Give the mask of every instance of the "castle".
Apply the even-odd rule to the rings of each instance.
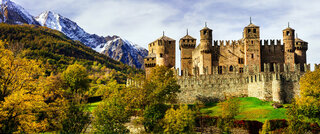
[[[310,69],[310,65],[306,65],[306,52],[308,48],[308,43],[295,36],[295,30],[289,27],[289,26],[283,30],[283,43],[279,40],[260,40],[260,27],[253,24],[250,18],[250,24],[243,29],[243,37],[239,40],[229,40],[225,41],[217,40],[213,40],[212,30],[206,26],[200,31],[200,44],[196,46],[196,39],[187,34],[179,40],[179,48],[181,51],[181,72],[177,69],[178,82],[181,87],[181,92],[178,96],[180,102],[185,103],[191,103],[197,100],[215,98],[221,99],[227,94],[239,96],[245,96],[256,97],[262,99],[283,102],[290,102],[293,97],[299,94],[299,79],[306,71]],[[149,54],[144,60],[145,63],[146,77],[150,77],[151,69],[157,65],[162,65],[171,68],[175,66],[175,49],[176,41],[164,35],[162,37],[148,44]]]

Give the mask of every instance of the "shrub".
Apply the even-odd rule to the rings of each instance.
[[[144,116],[143,124],[146,131],[147,132],[158,132],[162,131],[162,128],[160,124],[161,119],[163,119],[168,108],[168,106],[164,104],[152,104],[154,105],[147,106],[145,110],[144,109],[143,118]]]
[[[172,108],[166,111],[166,114],[164,118],[164,126],[163,128],[165,129],[164,132],[169,133],[189,133],[194,131],[194,126],[195,118],[194,113],[192,110],[188,109],[188,106],[186,105],[179,105],[181,106],[177,109]]]

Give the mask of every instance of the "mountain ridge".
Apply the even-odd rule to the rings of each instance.
[[[57,13],[50,11],[46,11],[35,17],[33,16],[21,6],[9,0],[0,0],[1,7],[0,14],[0,22],[11,24],[16,24],[20,25],[25,24],[29,24],[39,26],[43,26],[47,27],[51,29],[57,30],[65,34],[70,39],[79,41],[86,45],[94,50],[99,50],[96,51],[105,54],[115,60],[120,61],[127,65],[141,69],[145,68],[143,64],[144,63],[143,59],[147,54],[147,49],[143,48],[139,46],[122,38],[116,35],[103,37],[95,34],[88,33],[83,29],[75,22]],[[118,51],[111,53],[107,53],[109,48],[117,48],[112,51]],[[123,41],[119,41],[113,42],[113,40],[118,38],[123,40]],[[114,47],[116,46],[124,46],[122,47]],[[117,43],[123,43],[121,44],[115,44]],[[115,45],[113,46],[107,46],[109,45]],[[101,50],[104,48],[106,50]]]

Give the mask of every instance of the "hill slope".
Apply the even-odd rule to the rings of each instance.
[[[0,40],[5,40],[10,44],[9,48],[11,48],[17,55],[28,58],[32,59],[36,59],[42,61],[44,66],[48,66],[49,72],[58,72],[64,69],[67,65],[72,64],[75,62],[81,62],[89,65],[94,63],[92,62],[97,62],[103,64],[108,68],[117,70],[125,74],[131,73],[136,71],[136,70],[124,64],[114,60],[105,55],[99,53],[86,46],[80,42],[71,40],[61,32],[44,27],[31,25],[13,25],[1,23],[0,26]]]

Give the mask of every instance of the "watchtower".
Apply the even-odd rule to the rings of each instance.
[[[187,29],[187,34],[179,40],[179,45],[180,43],[179,48],[181,51],[181,75],[191,75],[192,73],[192,52],[195,48],[196,44],[196,39],[189,35]]]
[[[254,68],[252,67],[256,66],[260,69],[258,70],[261,71],[261,57],[260,34],[260,27],[253,24],[252,25],[251,17],[250,20],[250,24],[244,28],[243,33],[243,39],[245,47],[244,46],[245,56],[245,65],[248,65],[250,73],[251,72],[253,72]]]
[[[284,60],[285,64],[289,65],[291,71],[293,71],[295,62],[295,45],[294,47],[295,41],[295,30],[290,27],[288,22],[288,26],[287,28],[283,30],[283,35],[284,51]]]

